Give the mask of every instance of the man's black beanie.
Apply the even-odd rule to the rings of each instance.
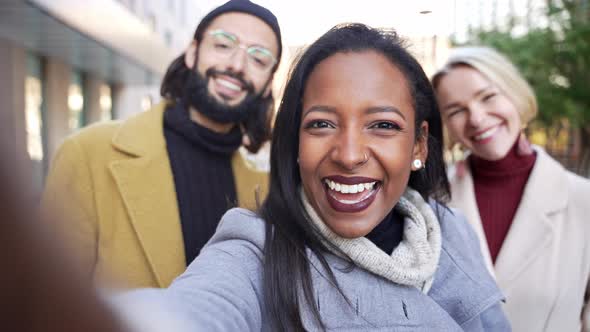
[[[199,40],[213,19],[222,14],[230,12],[240,12],[252,15],[257,17],[269,25],[275,34],[277,39],[278,47],[277,61],[280,61],[282,52],[281,33],[277,18],[271,11],[266,8],[247,0],[231,0],[214,9],[205,16],[200,22],[195,32],[194,39]]]

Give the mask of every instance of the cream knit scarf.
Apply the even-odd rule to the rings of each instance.
[[[301,189],[301,195],[304,206],[308,214],[325,239],[340,249],[357,265],[373,273],[396,283],[416,287],[424,293],[428,292],[431,287],[440,256],[441,246],[441,234],[439,222],[430,205],[423,199],[419,193],[408,187],[394,208],[405,216],[403,238],[400,244],[396,247],[391,255],[384,252],[368,239],[363,237],[349,239],[341,237],[333,232],[321,219],[308,201],[305,193]]]

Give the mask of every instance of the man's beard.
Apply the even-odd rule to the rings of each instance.
[[[199,112],[212,120],[221,123],[239,123],[245,121],[249,116],[254,115],[263,107],[267,109],[268,105],[267,98],[262,97],[262,95],[254,93],[254,88],[252,84],[245,81],[242,76],[229,71],[222,72],[211,68],[206,71],[205,78],[195,70],[191,70],[185,87],[184,100],[185,105],[194,107]],[[224,75],[239,80],[244,87],[247,93],[243,101],[236,105],[232,106],[221,103],[213,96],[208,92],[208,82],[213,78],[220,75]]]

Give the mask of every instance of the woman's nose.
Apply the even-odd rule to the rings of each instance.
[[[469,124],[473,127],[477,127],[481,125],[486,113],[484,108],[478,105],[471,105],[469,111]]]
[[[349,129],[348,132],[344,133],[338,140],[337,144],[334,149],[332,155],[332,159],[346,170],[353,170],[365,164],[368,161],[369,157],[364,138],[360,134]]]

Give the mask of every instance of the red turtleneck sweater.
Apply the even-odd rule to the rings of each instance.
[[[495,261],[510,227],[522,197],[525,186],[536,159],[536,153],[522,156],[517,153],[517,145],[516,143],[503,159],[492,161],[484,160],[471,154],[469,161],[473,176],[476,200],[492,260]]]

